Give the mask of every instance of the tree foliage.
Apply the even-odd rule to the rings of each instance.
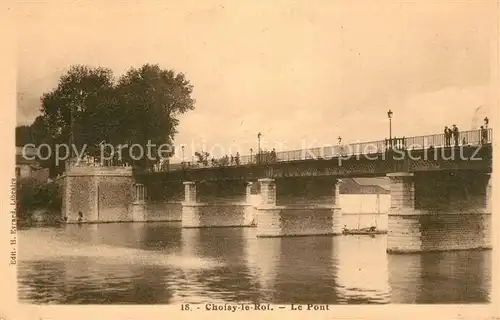
[[[182,73],[178,74],[171,70],[163,70],[157,65],[151,65],[147,64],[138,69],[133,68],[120,78],[116,87],[119,104],[124,110],[119,114],[125,117],[119,123],[126,125],[126,130],[122,130],[122,136],[129,145],[134,144],[145,145],[149,142],[157,146],[164,144],[172,145],[178,123],[178,116],[194,108],[195,101],[191,98],[193,88]],[[147,162],[140,162],[139,165],[148,166]],[[157,154],[157,149],[152,150]]]
[[[100,141],[107,138],[109,125],[102,125],[111,120],[112,113],[108,109],[116,109],[113,98],[113,92],[114,88],[112,71],[104,68],[92,68],[85,66],[72,66],[67,73],[61,76],[58,86],[53,90],[42,95],[42,117],[44,126],[50,134],[51,142],[73,144],[81,151],[83,145],[87,145],[89,155],[97,155],[97,151],[94,147],[98,145]]]
[[[210,156],[211,155],[207,152],[195,152],[195,155],[197,159],[197,163],[200,164],[205,165],[203,166],[208,166],[209,161],[208,160]]]
[[[31,134],[31,126],[23,125],[19,126],[17,126],[15,130],[15,140],[16,146],[23,146],[29,143],[32,143],[33,140]]]
[[[158,146],[164,144],[172,145],[178,123],[178,116],[194,108],[195,101],[191,96],[193,88],[183,74],[161,68],[157,65],[146,64],[139,68],[132,68],[116,80],[110,69],[100,67],[94,68],[80,65],[72,66],[66,73],[62,75],[56,88],[43,94],[42,99],[41,114],[29,128],[22,127],[16,128],[16,143],[23,145],[27,140],[38,145],[46,143],[54,147],[57,144],[74,144],[78,151],[85,150],[84,154],[99,159],[101,151],[99,144],[103,142],[114,146],[125,145],[140,144],[144,151],[148,143]],[[157,149],[152,148],[152,154],[157,159],[149,161],[143,157],[138,161],[132,161],[129,148],[122,148],[120,161],[144,167],[150,166],[159,159]],[[44,166],[51,167],[51,174],[61,170],[62,166],[56,169],[53,156]],[[162,156],[171,156],[174,151],[170,153]]]
[[[24,178],[17,183],[16,200],[16,211],[18,218],[30,218],[30,217],[34,210],[41,209],[46,209],[58,214],[61,210],[62,200],[60,191],[60,187],[57,183],[51,182],[45,183],[32,178]]]

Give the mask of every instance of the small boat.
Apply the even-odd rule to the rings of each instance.
[[[342,231],[342,234],[347,235],[372,235],[383,234],[387,234],[387,231],[383,230],[377,230],[378,225],[377,218],[375,218],[375,224],[370,227],[362,228],[358,227],[360,226],[360,214],[358,214],[358,218],[357,229],[348,229],[345,224]],[[377,215],[380,215],[379,195],[377,193]]]
[[[381,230],[377,230],[375,226],[373,226],[368,228],[354,229],[350,229],[344,228],[341,232],[345,235],[367,235],[386,234],[387,232],[388,231]]]

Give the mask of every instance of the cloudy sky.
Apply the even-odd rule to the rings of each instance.
[[[467,130],[480,123],[485,114],[490,116],[494,100],[492,65],[495,61],[496,17],[495,1],[400,1],[360,1],[356,2],[320,0],[282,1],[205,0],[201,1],[54,1],[44,3],[26,3],[18,7],[18,123],[30,123],[38,113],[40,95],[55,86],[60,75],[72,64],[102,65],[111,68],[117,77],[131,66],[137,67],[144,63],[154,63],[184,73],[194,86],[195,110],[182,117],[176,143],[205,144],[208,150],[216,143],[226,147],[236,143],[242,150],[256,149],[258,132],[263,133],[263,146],[290,149],[308,145],[335,144],[339,135],[346,141],[384,139],[388,134],[387,109],[393,110],[393,135],[405,136],[441,132],[444,125],[457,124],[460,129]]]

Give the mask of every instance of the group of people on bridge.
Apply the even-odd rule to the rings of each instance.
[[[232,165],[230,166],[236,165],[240,165],[240,155],[238,151],[235,156],[231,155],[225,155],[224,157],[217,159],[216,160],[213,156],[211,159],[211,165],[214,166],[225,166]]]
[[[448,126],[445,126],[444,131],[445,142],[445,146],[449,147],[451,144],[453,138],[454,146],[458,146],[459,145],[460,137],[460,132],[458,128],[454,123],[450,129]],[[480,126],[480,138],[479,140],[480,144],[484,144],[488,142],[488,122],[489,121],[485,120],[485,124],[482,126]],[[463,136],[461,141],[462,145],[466,145],[468,142],[465,136]]]
[[[454,145],[457,146],[459,145],[459,135],[460,135],[458,127],[454,124],[453,124],[451,129],[447,126],[445,126],[444,130],[445,142],[445,146],[451,146],[451,140],[453,136],[454,141]],[[466,142],[464,137],[462,142],[463,142],[464,145]]]

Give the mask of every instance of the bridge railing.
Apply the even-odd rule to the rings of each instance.
[[[409,149],[425,149],[431,147],[443,147],[447,146],[446,139],[444,133],[440,134],[412,137],[406,138],[406,147]],[[489,143],[492,143],[492,128],[482,130],[476,130],[464,131],[459,133],[457,141],[457,145],[472,146]],[[452,136],[449,140],[449,146],[455,146],[455,138]]]
[[[341,156],[346,157],[386,152],[390,149],[408,149],[413,150],[426,149],[432,147],[444,147],[448,145],[444,133],[440,134],[428,135],[409,137],[396,137],[389,139],[340,145],[332,145],[328,146],[277,152],[267,152],[259,154],[245,155],[241,156],[239,160],[223,166],[236,166],[254,164],[262,164],[280,162],[286,162],[316,159],[329,159]],[[492,143],[492,129],[463,131],[459,133],[457,146],[473,146],[483,144]],[[217,163],[213,166],[209,160],[208,167],[195,162],[169,163],[167,171],[180,170],[184,168],[218,167]],[[452,135],[449,142],[450,147],[455,145],[455,139]]]

